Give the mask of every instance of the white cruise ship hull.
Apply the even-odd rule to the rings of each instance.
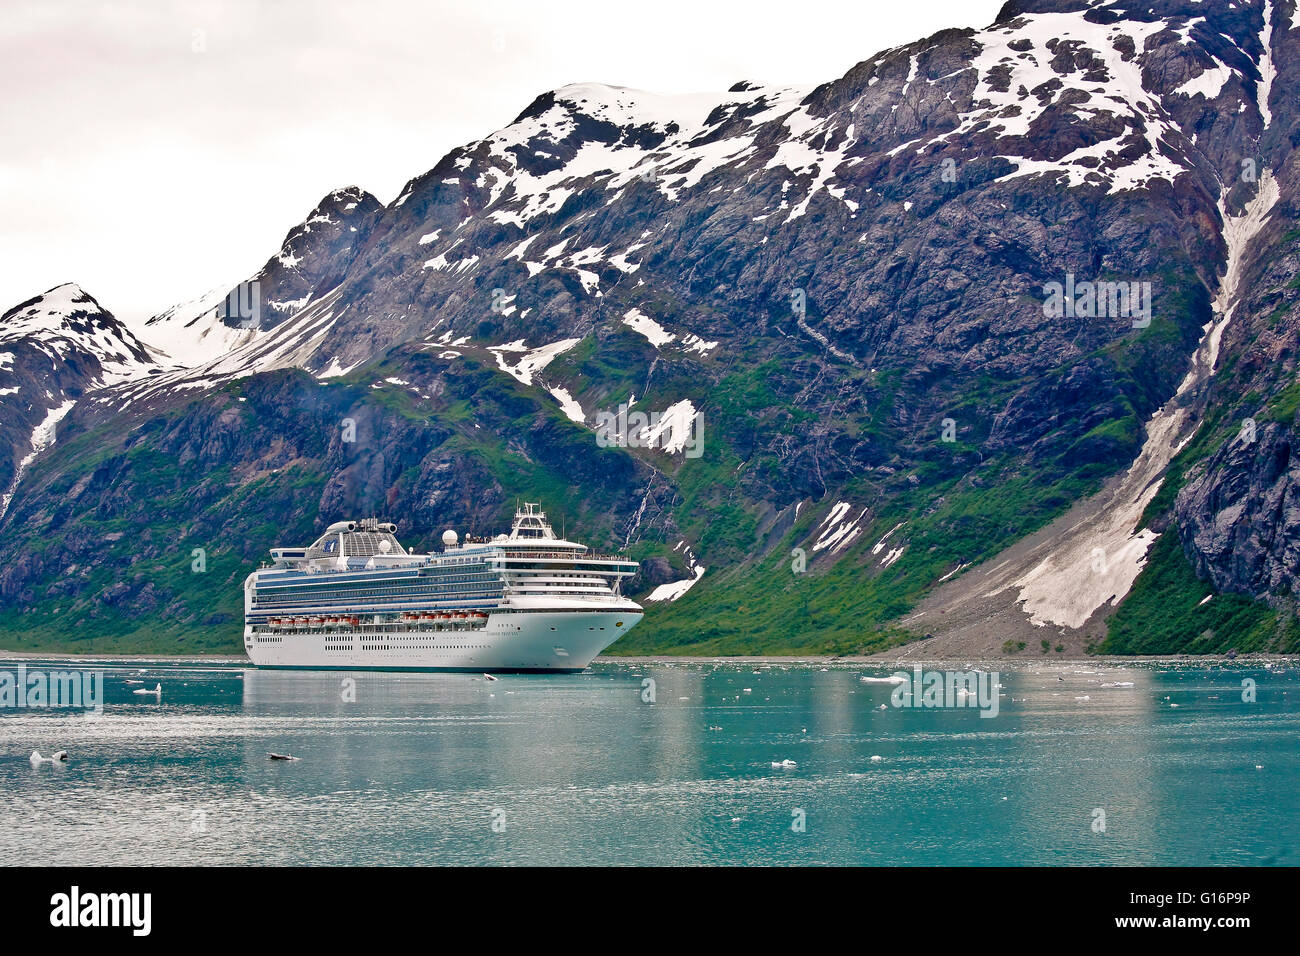
[[[575,672],[586,668],[597,655],[640,621],[643,611],[629,601],[624,607],[562,610],[490,611],[486,625],[475,628],[434,630],[414,628],[390,629],[381,633],[367,628],[333,628],[328,633],[292,632],[261,634],[245,627],[245,649],[253,664],[262,668],[492,672]]]

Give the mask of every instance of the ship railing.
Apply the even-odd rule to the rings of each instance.
[[[521,551],[506,551],[503,556],[508,559],[527,559],[538,558],[567,560],[576,562],[591,561],[604,561],[631,564],[636,563],[630,559],[618,555],[598,552],[583,552],[579,553],[567,552],[552,552],[544,551],[525,550]]]

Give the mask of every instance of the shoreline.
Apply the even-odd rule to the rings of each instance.
[[[915,665],[945,665],[978,663],[1019,664],[1068,664],[1091,663],[1111,665],[1160,663],[1166,664],[1300,662],[1299,655],[1252,653],[1229,657],[1223,654],[1191,655],[1087,655],[1083,656],[1043,655],[1037,657],[997,656],[958,656],[942,658],[893,659],[877,655],[859,656],[797,655],[715,656],[671,655],[599,656],[592,664],[744,664],[876,667],[909,670]],[[17,661],[46,660],[71,662],[136,663],[140,662],[233,665],[255,667],[243,654],[182,655],[152,654],[79,654],[65,652],[49,652],[13,651],[0,649],[0,661]]]
[[[1239,654],[1232,658],[1222,654],[1190,655],[1088,655],[1084,656],[1044,655],[1037,657],[996,656],[982,657],[978,655],[900,659],[877,656],[830,656],[814,655],[792,656],[719,656],[715,657],[660,655],[597,657],[596,663],[610,663],[624,661],[631,663],[737,663],[845,665],[910,670],[914,664],[958,664],[971,662],[1017,664],[1068,664],[1091,663],[1113,664],[1217,662],[1221,663],[1262,662],[1300,662],[1300,655],[1261,654]]]

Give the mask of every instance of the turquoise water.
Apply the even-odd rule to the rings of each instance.
[[[1001,668],[1000,714],[990,720],[972,709],[900,709],[888,706],[892,686],[859,679],[891,673],[887,666],[601,663],[581,675],[476,677],[464,675],[357,673],[354,702],[344,701],[344,673],[268,672],[206,664],[134,663],[104,666],[107,703],[97,721],[68,711],[0,710],[0,854],[8,864],[132,864],[1295,864],[1300,840],[1300,671],[1295,667],[1054,664]],[[70,752],[67,764],[31,766],[33,750]],[[1242,678],[1257,681],[1257,703],[1242,702]],[[161,702],[131,691],[162,683]],[[655,703],[642,701],[645,677],[655,680]],[[296,762],[271,761],[270,751],[296,755]]]

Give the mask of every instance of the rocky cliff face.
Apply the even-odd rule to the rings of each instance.
[[[1221,370],[1213,385],[1202,441],[1191,449],[1185,468],[1188,476],[1174,507],[1185,551],[1199,575],[1222,591],[1258,596],[1296,594],[1300,571],[1296,550],[1300,543],[1299,476],[1292,452],[1296,439],[1296,414],[1300,404],[1300,385],[1297,381],[1297,352],[1300,336],[1300,234],[1291,205],[1287,215],[1273,216],[1259,238],[1256,255],[1243,267],[1242,296],[1221,343]],[[1292,178],[1281,192],[1295,197],[1299,170],[1290,160],[1283,167]],[[1300,127],[1292,127],[1291,138],[1300,143]]]
[[[508,127],[448,154],[386,207],[356,188],[329,195],[256,275],[260,310],[252,323],[209,300],[162,316],[139,332],[175,356],[201,332],[231,350],[101,390],[72,417],[83,447],[41,457],[15,497],[7,548],[22,549],[26,533],[54,541],[39,561],[11,559],[0,593],[39,608],[56,592],[118,634],[170,607],[187,622],[236,613],[238,568],[273,543],[349,512],[383,512],[409,534],[497,524],[518,494],[542,495],[594,544],[627,547],[646,562],[640,592],[674,578],[698,582],[633,636],[644,645],[714,650],[875,646],[901,636],[893,622],[931,589],[1036,531],[1150,450],[1152,415],[1183,407],[1176,434],[1192,436],[1162,497],[1152,487],[1155,532],[1176,519],[1190,562],[1218,588],[1259,596],[1290,585],[1287,517],[1268,517],[1281,490],[1261,459],[1237,460],[1212,442],[1236,406],[1282,395],[1253,449],[1289,440],[1289,286],[1297,263],[1283,248],[1296,213],[1297,31],[1293,2],[1015,0],[986,31],[953,30],[877,55],[814,90],[738,84],[722,95],[666,97],[588,83],[542,94]],[[86,563],[97,534],[142,523],[154,528],[154,550],[121,553],[124,589],[101,614]],[[228,591],[150,569],[186,563],[179,541],[197,534],[230,560]],[[647,427],[606,447],[600,430],[620,408],[646,413]],[[1217,348],[1233,373],[1185,380],[1194,356]],[[1242,211],[1257,208],[1266,179],[1278,190],[1247,236]],[[1231,566],[1241,538],[1258,541],[1255,571]],[[789,619],[810,609],[822,619],[803,638],[789,638]],[[1173,447],[1150,470],[1158,485]]]
[[[1293,456],[1293,430],[1272,422],[1263,427],[1253,443],[1240,438],[1225,443],[1206,464],[1204,474],[1191,483],[1179,497],[1178,508],[1185,549],[1201,576],[1213,582],[1218,590],[1255,595],[1293,591],[1300,562],[1300,501],[1296,495],[1300,470]]]

